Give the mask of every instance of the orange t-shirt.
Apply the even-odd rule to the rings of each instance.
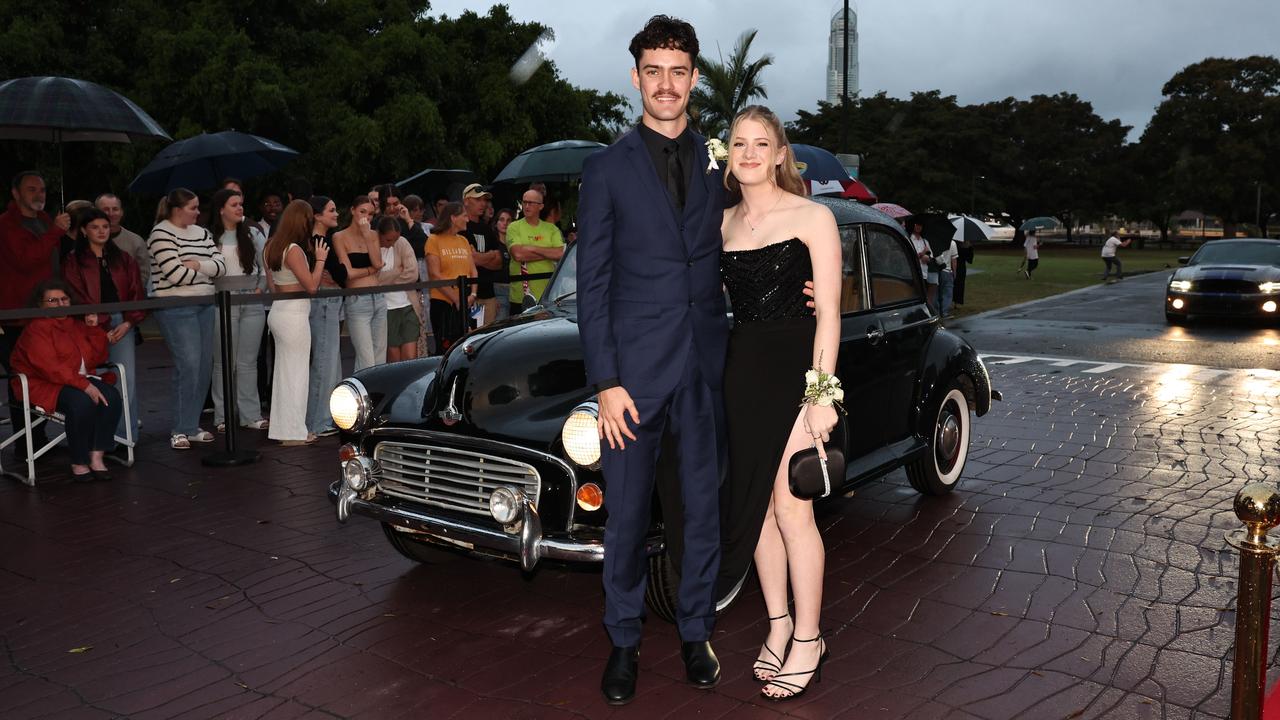
[[[474,274],[475,268],[473,263],[471,246],[465,238],[455,235],[430,234],[425,246],[425,255],[436,256],[439,260],[441,275],[431,280],[448,279],[455,279],[460,276],[469,276]],[[431,288],[430,298],[446,301],[451,299],[439,288]]]

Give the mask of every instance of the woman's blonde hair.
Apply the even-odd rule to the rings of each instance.
[[[804,197],[808,195],[808,189],[797,168],[790,144],[781,121],[768,107],[761,105],[752,105],[745,108],[737,114],[731,123],[728,138],[731,154],[734,135],[740,123],[746,120],[754,120],[763,124],[773,136],[777,147],[786,153],[783,162],[775,167],[774,183],[785,191]],[[741,192],[740,184],[732,172],[729,166],[724,174],[724,186],[734,198],[740,198]]]

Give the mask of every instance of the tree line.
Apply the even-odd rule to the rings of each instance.
[[[1074,223],[1114,217],[1152,221],[1165,237],[1175,215],[1191,208],[1222,219],[1226,234],[1241,224],[1266,224],[1268,216],[1280,210],[1280,60],[1267,55],[1236,59],[1209,58],[1178,71],[1162,88],[1163,99],[1137,142],[1126,142],[1131,127],[1099,117],[1089,102],[1069,92],[963,106],[938,91],[913,93],[909,99],[892,98],[882,93],[840,105],[820,102],[817,111],[801,111],[789,128],[790,140],[862,154],[862,177],[883,198],[911,208],[1009,215],[1016,222],[1039,215],[1056,216],[1070,228]]]
[[[513,156],[534,145],[569,138],[609,141],[635,119],[635,107],[620,95],[573,86],[550,60],[522,83],[512,82],[510,69],[550,29],[536,22],[517,22],[504,4],[452,18],[432,17],[427,0],[361,0],[170,3],[148,0],[91,3],[51,0],[36,4],[0,0],[0,78],[58,74],[90,80],[117,90],[147,110],[175,139],[232,128],[294,146],[302,155],[287,169],[342,200],[374,184],[432,167],[463,167],[490,178]],[[1005,214],[1013,220],[1052,214],[1068,224],[1114,216],[1152,221],[1166,232],[1175,213],[1192,208],[1222,218],[1228,230],[1280,210],[1280,59],[1257,56],[1239,59],[1209,58],[1177,72],[1162,88],[1164,97],[1138,142],[1128,143],[1129,126],[1099,117],[1089,102],[1069,92],[965,105],[937,90],[895,99],[883,93],[800,111],[788,130],[793,141],[862,155],[862,177],[882,197],[910,208]],[[702,80],[690,103],[696,128],[720,137],[738,109],[767,97],[766,75],[772,56],[751,57],[755,30],[746,30],[727,58],[697,58]],[[70,143],[64,148],[68,197],[85,197],[104,191],[124,192],[130,180],[162,146],[145,142],[131,145]],[[5,174],[28,167],[56,168],[56,150],[39,144],[0,141]]]
[[[516,154],[534,145],[569,138],[609,141],[628,119],[626,98],[571,85],[550,60],[520,85],[511,80],[511,67],[549,28],[537,23],[516,22],[504,5],[451,18],[431,17],[426,0],[341,0],[305,2],[207,0],[197,3],[128,0],[100,3],[48,0],[36,4],[0,0],[0,79],[36,75],[68,76],[100,83],[128,97],[154,117],[175,139],[230,129],[266,136],[301,152],[286,173],[307,177],[317,190],[336,196],[341,204],[373,184],[404,177],[426,168],[467,168],[491,178]],[[108,189],[119,194],[164,144],[146,141],[132,145],[69,143],[64,148],[68,197],[85,197]],[[30,166],[57,167],[56,150],[36,143],[2,142],[0,153],[9,172]]]

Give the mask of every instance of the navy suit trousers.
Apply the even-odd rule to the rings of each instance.
[[[628,441],[624,451],[603,446],[602,469],[606,483],[605,500],[608,517],[604,535],[605,551],[603,574],[606,607],[603,621],[615,647],[637,646],[640,642],[648,564],[643,544],[650,525],[656,466],[664,430],[670,430],[677,450],[684,546],[677,606],[677,625],[683,641],[709,640],[715,620],[715,588],[720,556],[717,409],[722,403],[719,389],[709,386],[699,370],[696,354],[689,352],[682,380],[671,392],[659,397],[644,397],[644,388],[628,388],[640,417],[639,427],[631,427],[638,441]]]

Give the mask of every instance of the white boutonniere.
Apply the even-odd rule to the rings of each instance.
[[[709,160],[705,173],[707,174],[720,168],[718,161],[724,161],[728,159],[729,153],[723,142],[717,138],[712,138],[707,140],[706,144]]]

